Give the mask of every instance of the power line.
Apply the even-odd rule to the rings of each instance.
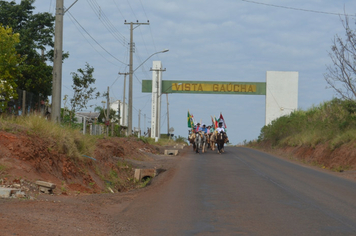
[[[258,4],[273,7],[282,8],[292,10],[302,11],[315,13],[322,14],[336,15],[341,16],[339,15],[352,16],[356,16],[356,15],[351,15],[336,13],[320,11],[306,9],[290,7],[278,5],[264,3],[248,0],[240,0],[242,1],[250,3]]]
[[[133,10],[129,1],[127,0],[127,2],[133,14],[136,19],[137,21],[138,19]]]
[[[82,32],[75,23],[70,12],[68,12],[70,17],[69,18],[77,29],[78,31],[83,37],[90,45],[100,56],[110,63],[115,66],[119,66],[116,64],[115,64],[102,55],[92,44],[84,35]]]
[[[152,30],[151,26],[149,26],[151,37],[153,43],[154,49],[154,51],[158,51],[157,50],[153,36]],[[140,1],[140,3],[146,17],[148,20],[148,17],[145,10],[141,0]]]
[[[128,64],[120,60],[114,56],[108,51],[97,41],[90,35],[87,31],[76,19],[69,11],[68,12],[77,23],[92,40],[107,53],[116,60],[125,65],[126,65]]]
[[[115,39],[121,43],[122,43],[123,46],[127,48],[127,41],[125,37],[118,31],[108,18],[100,6],[96,1],[97,0],[87,0],[88,3],[98,18],[107,30],[112,34]]]
[[[125,18],[119,8],[116,2],[114,1],[116,0],[113,0],[114,3],[116,7],[121,15],[124,20]]]

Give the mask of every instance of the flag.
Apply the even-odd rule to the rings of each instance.
[[[189,112],[188,110],[187,124],[188,122],[188,128],[193,128],[192,125],[192,117]]]
[[[215,130],[218,126],[218,121],[214,115],[215,123]]]
[[[222,113],[220,113],[219,122],[222,122],[223,123],[223,127],[226,129],[227,128],[226,125],[225,121],[222,115]]]
[[[215,123],[213,117],[211,115],[212,124],[212,128],[216,129],[215,128]]]

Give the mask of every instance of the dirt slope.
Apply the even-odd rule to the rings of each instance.
[[[173,174],[176,165],[184,153],[177,156],[165,156],[161,154],[165,148],[148,145],[134,138],[118,138],[102,139],[97,143],[95,154],[92,158],[85,157],[81,160],[75,160],[52,150],[50,141],[41,139],[26,133],[8,133],[0,130],[0,167],[6,166],[5,170],[0,168],[0,185],[7,186],[21,185],[22,188],[30,198],[20,199],[13,198],[9,199],[0,199],[0,235],[34,235],[38,236],[45,235],[127,235],[126,232],[132,228],[130,222],[123,221],[117,214],[127,206],[133,199],[146,190],[146,188],[139,188],[140,184],[133,181],[134,168],[156,168],[162,172],[150,182],[150,187],[156,187],[168,180]],[[57,185],[53,195],[40,193],[34,183],[37,180],[49,181]],[[111,186],[114,193],[109,192],[107,186]]]
[[[111,191],[106,187],[110,187],[114,192],[125,191],[135,188],[136,186],[133,180],[134,166],[131,162],[132,160],[147,161],[152,161],[150,155],[159,153],[159,148],[136,140],[137,138],[105,138],[98,141],[95,150],[95,155],[92,157],[84,156],[79,160],[63,155],[52,149],[53,143],[49,140],[42,139],[37,136],[28,134],[24,132],[14,133],[9,133],[4,131],[0,131],[0,186],[11,186],[15,183],[24,185],[26,193],[34,197],[39,193],[35,191],[34,181],[38,180],[47,181],[56,184],[55,194],[75,194],[98,193]]]

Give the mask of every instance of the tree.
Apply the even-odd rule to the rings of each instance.
[[[16,83],[18,79],[22,77],[20,71],[22,62],[24,58],[17,54],[15,47],[19,42],[19,34],[13,34],[12,29],[8,27],[6,28],[0,25],[0,102],[0,108],[3,112],[7,107],[8,102],[12,99],[17,99],[17,91],[16,93],[17,84]]]
[[[85,69],[78,69],[79,74],[72,72],[73,83],[72,87],[74,91],[74,95],[73,96],[70,100],[70,102],[72,114],[85,108],[86,110],[87,106],[87,105],[90,100],[95,99],[100,96],[99,92],[95,93],[96,88],[94,87],[90,87],[90,85],[95,83],[95,78],[93,78],[93,76],[94,68],[92,67],[87,63],[86,62]],[[72,120],[72,117],[69,119]]]
[[[12,27],[14,33],[19,33],[20,37],[20,41],[16,48],[17,52],[22,55],[26,55],[26,59],[22,68],[22,77],[17,80],[17,84],[19,88],[33,93],[39,95],[40,98],[43,99],[52,94],[52,66],[45,63],[53,61],[53,50],[54,44],[53,40],[54,32],[54,25],[55,17],[48,13],[41,13],[33,14],[34,6],[32,6],[35,0],[22,0],[19,5],[14,1],[9,2],[0,0],[0,22],[5,26]],[[62,58],[67,58],[69,53],[65,53]]]
[[[95,112],[99,112],[100,114],[98,118],[99,123],[105,123],[107,114],[105,113],[107,113],[107,109],[106,109],[102,107],[98,106],[94,109]],[[117,122],[118,120],[116,113],[116,111],[110,108],[110,110],[109,119],[114,122]]]
[[[327,73],[324,74],[324,78],[331,88],[333,88],[341,98],[348,100],[356,100],[356,84],[355,86],[356,78],[356,36],[355,31],[351,29],[349,24],[349,20],[347,16],[345,16],[344,20],[341,20],[343,27],[345,30],[345,39],[337,35],[334,37],[333,44],[329,53],[329,55],[333,63],[333,64],[327,66]]]

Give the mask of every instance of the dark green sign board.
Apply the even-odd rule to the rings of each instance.
[[[176,81],[162,80],[161,93],[183,93],[206,94],[231,94],[260,95],[266,95],[266,82],[232,82],[210,81]],[[142,80],[142,92],[152,93],[152,80]]]

